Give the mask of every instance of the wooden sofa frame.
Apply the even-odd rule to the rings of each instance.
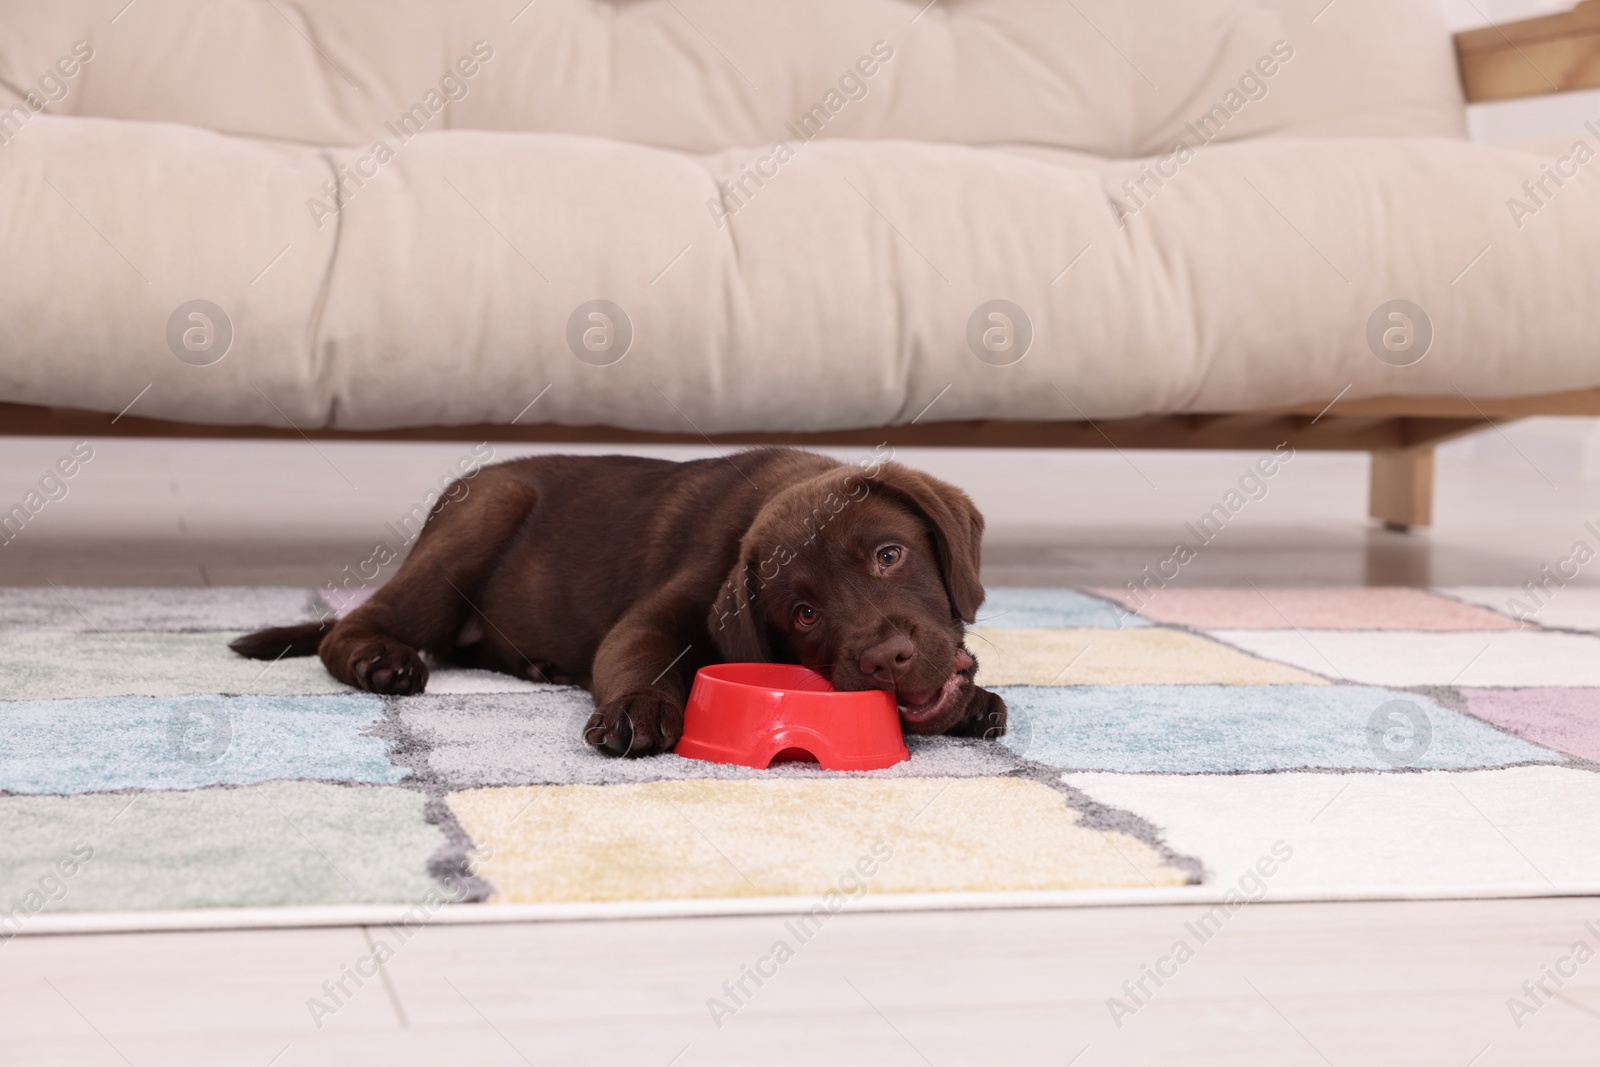
[[[1600,388],[1563,393],[1509,398],[1426,397],[1380,397],[1266,411],[1164,415],[1105,421],[1004,421],[941,422],[813,433],[650,433],[599,426],[573,427],[550,424],[441,426],[373,431],[211,425],[0,402],[0,434],[27,435],[350,440],[484,440],[541,443],[672,444],[714,445],[788,444],[800,446],[889,444],[904,447],[1184,449],[1270,449],[1285,441],[1297,449],[1371,453],[1370,516],[1401,531],[1431,522],[1433,446],[1452,438],[1496,427],[1503,422],[1536,415],[1600,416]],[[1455,39],[1466,100],[1481,102],[1600,87],[1600,0],[1586,0],[1568,13],[1460,33]]]

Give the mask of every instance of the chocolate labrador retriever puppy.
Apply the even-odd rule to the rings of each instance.
[[[680,737],[687,692],[698,667],[722,661],[786,661],[814,668],[841,690],[883,689],[894,692],[907,733],[995,737],[1005,732],[1003,700],[973,683],[978,661],[964,646],[964,631],[985,596],[978,576],[983,518],[961,490],[891,461],[874,460],[861,467],[790,449],[765,449],[685,463],[630,457],[541,456],[487,467],[438,502],[398,574],[343,620],[264,630],[235,640],[233,650],[258,659],[318,653],[334,678],[377,694],[420,694],[429,676],[423,658],[503,671],[534,680],[581,684],[591,691],[598,707],[584,730],[585,741],[609,755],[641,756],[670,750]]]

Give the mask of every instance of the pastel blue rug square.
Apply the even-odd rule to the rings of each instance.
[[[1380,770],[1485,768],[1520,764],[1569,762],[1563,754],[1521,739],[1418,693],[1355,685],[1309,686],[1133,685],[1056,687],[1008,686],[995,689],[1007,702],[1010,722],[1003,743],[1023,757],[1067,770],[1100,770],[1151,773],[1218,773],[1316,769]]]
[[[1152,625],[1149,621],[1108,600],[1071,589],[990,587],[978,614],[976,626],[992,628],[1140,628]]]
[[[58,793],[67,794],[130,789],[188,789],[213,785],[236,785],[283,779],[396,784],[408,771],[388,759],[388,743],[370,729],[384,720],[383,699],[369,694],[304,697],[252,696],[108,697],[0,702],[0,791],[16,794]]]

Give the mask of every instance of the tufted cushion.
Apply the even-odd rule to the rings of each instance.
[[[833,140],[808,147],[720,229],[702,207],[714,190],[708,164],[735,171],[750,149],[706,158],[588,137],[455,131],[416,139],[321,230],[308,219],[302,199],[355,149],[310,153],[168,124],[41,118],[10,146],[0,178],[0,399],[118,411],[198,421],[359,428],[524,420],[686,432],[831,429],[908,422],[938,397],[928,418],[1099,419],[1163,412],[1244,410],[1380,394],[1506,396],[1600,385],[1594,347],[1600,314],[1583,279],[1600,276],[1600,164],[1592,164],[1519,229],[1504,198],[1565,146],[1520,150],[1445,139],[1250,140],[1206,149],[1120,227],[1106,200],[1138,167],[1055,150]],[[1372,310],[1395,297],[1419,302],[1434,319],[1435,350],[1414,367],[1391,367],[1373,357],[1365,336]],[[200,368],[176,360],[163,337],[174,307],[199,296],[229,313],[237,335],[226,359]],[[1014,366],[980,362],[966,340],[972,311],[994,297],[1016,302],[1033,320],[1034,345]],[[566,339],[573,311],[595,297],[617,302],[631,318],[635,341],[620,362],[602,367],[575,358]]]
[[[479,41],[494,54],[431,128],[573,133],[694,152],[770,143],[835,90],[840,101],[861,90],[838,87],[860,61],[890,55],[862,85],[866,95],[830,115],[822,136],[969,144],[1033,144],[1124,158],[1168,151],[1190,123],[1217,106],[1280,40],[1295,58],[1265,83],[1274,107],[1246,106],[1227,126],[1222,141],[1248,136],[1462,136],[1462,104],[1450,38],[1434,0],[1333,0],[1246,0],[937,0],[918,15],[926,0],[536,0],[317,0],[139,0],[117,15],[121,0],[6,0],[0,4],[0,99],[31,86],[78,38],[90,42],[96,56],[52,114],[177,122],[225,133],[319,145],[366,145],[432,90]]]
[[[1384,394],[1506,396],[1600,385],[1594,349],[1600,313],[1583,282],[1600,274],[1600,164],[1590,164],[1521,215],[1508,202],[1571,144],[1510,148],[1466,142],[1449,37],[1431,0],[942,0],[924,9],[896,0],[718,3],[688,0],[481,2],[168,0],[0,2],[0,96],[27,101],[0,117],[0,399],[207,422],[369,428],[524,420],[673,431],[814,430],[907,422],[938,399],[927,420],[1108,418],[1165,412],[1246,410]],[[1392,367],[1368,346],[1375,308],[1401,298],[1432,315],[1434,350],[1415,366]],[[1025,358],[1000,366],[973,347],[972,322],[996,298],[1024,309],[1034,336]],[[573,347],[597,298],[623,307],[634,334],[626,355],[606,366]],[[172,341],[195,300],[220,306],[234,333],[225,357],[193,363]]]

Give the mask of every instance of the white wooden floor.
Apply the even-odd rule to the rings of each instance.
[[[776,917],[429,927],[412,938],[318,1027],[307,1002],[353,967],[396,936],[386,928],[32,937],[0,943],[0,1066],[415,1064],[833,1064],[936,1065],[1269,1064],[1482,1067],[1600,1063],[1600,957],[1536,1003],[1523,991],[1583,940],[1600,953],[1600,899],[1251,905],[1205,946],[1118,1028],[1106,1005],[1182,936],[1191,909],[1168,907],[839,915],[719,1028],[706,1005],[784,934]],[[321,583],[367,552],[383,521],[406,510],[463,448],[103,441],[64,499],[51,503],[0,556],[0,582],[19,584]],[[1355,583],[1520,584],[1567,550],[1585,518],[1600,515],[1600,485],[1528,472],[1441,465],[1438,526],[1425,536],[1403,537],[1372,530],[1363,518],[1365,468],[1359,460],[1305,456],[1195,564],[1195,584],[1336,584]],[[1119,584],[1168,547],[1174,530],[1231,485],[1251,456],[937,454],[899,457],[969,485],[992,522],[985,577],[995,583]],[[18,498],[69,442],[0,440],[0,501]],[[1517,1025],[1506,1003],[1513,995],[1538,1008]]]
[[[0,948],[0,1063],[279,1067],[319,1064],[634,1064],[651,1067],[711,1064],[1058,1065],[1148,1064],[1422,1065],[1593,1064],[1600,1061],[1600,960],[1590,962],[1518,1027],[1505,1003],[1581,939],[1597,943],[1584,922],[1600,923],[1600,900],[1249,906],[1188,962],[1117,1028],[1105,1003],[1182,937],[1197,908],[1157,907],[838,916],[799,951],[718,1028],[706,1003],[785,934],[780,917],[433,927],[417,931],[382,968],[317,1027],[307,1001],[394,934],[385,928],[18,938]]]

